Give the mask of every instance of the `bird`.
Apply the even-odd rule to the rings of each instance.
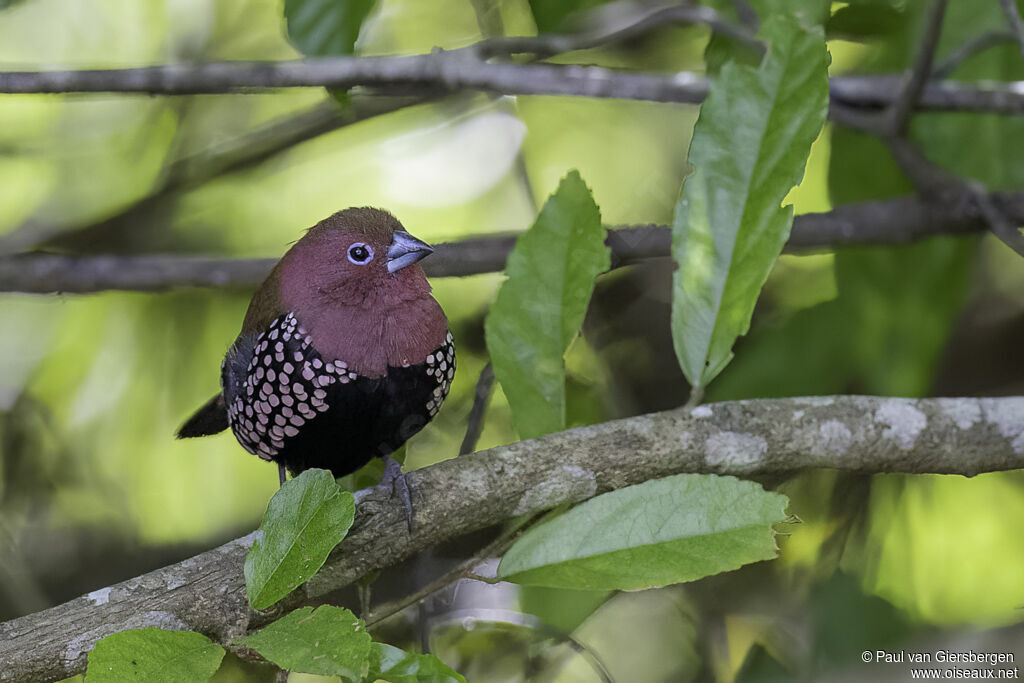
[[[229,428],[245,451],[278,464],[280,484],[285,485],[287,469],[293,477],[310,468],[328,469],[337,478],[353,472],[379,456],[386,462],[384,478],[404,500],[408,520],[412,518],[409,494],[401,468],[391,455],[435,417],[448,394],[456,368],[455,346],[444,311],[431,294],[431,286],[418,262],[433,252],[433,247],[411,235],[393,215],[378,208],[362,207],[341,210],[313,226],[285,253],[252,297],[237,338],[227,351],[221,366],[221,391],[199,409],[178,429],[178,439],[216,434]]]

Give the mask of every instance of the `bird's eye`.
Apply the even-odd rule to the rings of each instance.
[[[374,253],[372,247],[364,243],[358,242],[351,245],[348,250],[348,258],[354,265],[365,265],[373,259]]]

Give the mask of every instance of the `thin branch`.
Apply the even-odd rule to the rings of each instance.
[[[932,70],[932,65],[939,38],[948,0],[933,0],[932,6],[928,14],[923,35],[914,64],[905,78],[905,82],[898,96],[893,102],[888,111],[888,132],[899,137],[905,134],[916,103],[920,97]]]
[[[1024,398],[901,399],[849,396],[743,401],[705,405],[691,411],[667,411],[576,429],[448,460],[408,474],[412,488],[418,492],[415,531],[408,532],[401,502],[372,488],[359,492],[356,519],[348,536],[317,575],[276,607],[256,613],[247,604],[242,567],[254,534],[163,569],[97,591],[45,611],[0,624],[0,681],[38,681],[65,678],[84,671],[87,653],[98,639],[125,629],[149,626],[197,630],[224,644],[304,604],[317,604],[323,597],[372,571],[394,564],[433,544],[566,503],[575,503],[610,490],[677,473],[700,472],[747,477],[782,475],[809,468],[827,467],[856,472],[973,474],[1024,468]]]
[[[472,570],[487,560],[504,554],[525,530],[543,517],[543,512],[511,522],[494,540],[465,560],[413,593],[379,607],[365,617],[366,627],[370,628],[390,617],[423,600],[457,580],[470,577]]]
[[[1024,237],[1018,227],[1020,223],[1016,223],[1009,219],[1002,209],[996,206],[984,185],[977,181],[968,181],[967,185],[971,198],[976,202],[989,225],[993,234],[1019,255],[1024,257]]]
[[[1022,56],[1024,56],[1024,20],[1022,20],[1016,0],[999,0],[1010,28],[1014,36],[1020,47]]]
[[[936,79],[943,79],[950,76],[964,63],[975,56],[997,46],[1016,41],[1014,34],[1008,30],[989,30],[961,44],[935,66],[932,71],[931,78]]]
[[[235,259],[172,255],[116,256],[73,256],[39,253],[0,257],[0,292],[47,293],[89,293],[109,290],[162,291],[186,287],[231,287],[251,289],[261,283],[277,259],[272,258],[256,259]],[[788,253],[851,246],[907,244],[934,236],[978,233],[988,228],[984,218],[967,202],[938,203],[915,196],[840,206],[829,212],[796,216],[786,249]],[[501,271],[515,242],[516,234],[481,236],[437,245],[435,253],[422,264],[430,277],[464,276]],[[669,255],[670,233],[666,226],[642,226],[611,230],[606,241],[612,249],[613,269]],[[990,200],[1013,222],[1024,223],[1024,193],[993,193]]]
[[[706,25],[712,32],[722,34],[763,53],[767,47],[745,28],[728,23],[713,8],[697,5],[672,5],[643,12],[634,21],[623,26],[570,35],[548,35],[493,38],[479,43],[474,47],[482,59],[502,55],[529,54],[539,57],[547,57],[570,52],[608,46],[633,40],[654,30],[668,25]]]
[[[702,77],[686,72],[668,76],[617,71],[600,67],[574,65],[491,63],[481,61],[470,47],[449,51],[437,49],[427,55],[364,57],[336,57],[276,62],[231,62],[105,70],[20,72],[0,73],[0,93],[57,93],[80,92],[135,93],[174,95],[250,92],[271,88],[324,87],[339,89],[366,86],[393,93],[408,94],[409,87],[436,93],[477,90],[509,94],[552,94],[694,103],[702,101],[707,91],[707,81]]]
[[[997,84],[988,83],[976,86],[953,81],[930,81],[925,86],[917,103],[918,111],[956,111],[1013,115],[1024,113],[1024,81],[1004,82]],[[880,109],[889,105],[894,99],[902,82],[898,76],[846,76],[830,78],[830,94],[833,99],[853,107],[865,109]]]
[[[484,419],[494,383],[494,374],[493,367],[489,361],[480,372],[474,393],[473,403],[467,419],[467,426],[464,438],[459,450],[459,455],[464,455],[475,451],[483,428]]]
[[[359,86],[373,87],[381,94],[402,94],[439,95],[467,89],[511,95],[558,95],[696,104],[704,100],[708,90],[707,78],[688,72],[661,74],[627,72],[592,66],[549,64],[486,63],[477,58],[470,47],[452,51],[437,50],[425,55],[377,57],[335,57],[286,62],[233,62],[107,70],[0,72],[0,93],[137,93],[169,95],[234,93],[293,87],[326,87],[343,89]],[[929,111],[963,111],[1017,114],[1024,112],[1024,82],[972,85],[945,81],[926,83],[918,101],[918,109]],[[893,102],[900,90],[901,79],[892,75],[831,78],[832,96],[853,107],[882,108]]]

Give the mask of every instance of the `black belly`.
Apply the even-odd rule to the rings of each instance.
[[[284,446],[272,459],[285,465],[289,471],[296,474],[310,468],[330,469],[336,478],[353,472],[377,456],[382,457],[394,452],[428,423],[432,417],[426,407],[437,385],[436,380],[428,374],[425,364],[400,368],[391,368],[385,377],[373,379],[359,378],[347,384],[336,384],[329,388],[326,400],[330,408],[305,424],[294,437],[287,439]]]
[[[374,457],[390,455],[424,427],[437,412],[448,393],[455,366],[454,347],[450,333],[445,342],[422,363],[403,367],[390,367],[384,376],[373,378],[359,376],[338,359],[325,360],[291,314],[277,318],[262,334],[240,337],[227,354],[222,371],[222,386],[230,427],[243,448],[261,457],[284,465],[294,474],[310,468],[328,469],[338,477],[358,470]]]

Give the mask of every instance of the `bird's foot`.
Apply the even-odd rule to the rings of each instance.
[[[411,533],[413,528],[411,494],[406,474],[402,472],[401,464],[389,455],[383,456],[385,464],[385,469],[379,485],[391,489],[391,495],[400,499],[403,505],[408,529]]]

